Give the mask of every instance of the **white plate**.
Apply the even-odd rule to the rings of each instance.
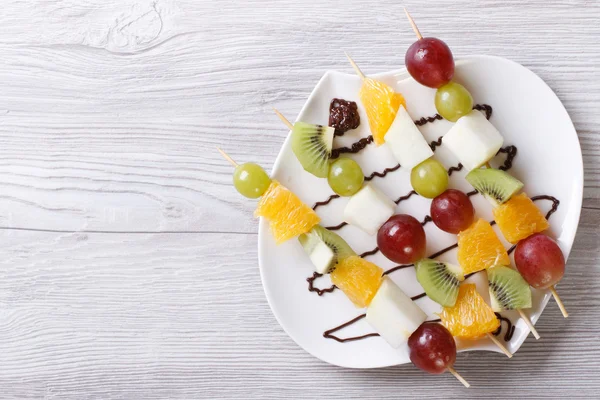
[[[518,153],[510,173],[525,183],[525,192],[530,195],[549,194],[561,200],[558,210],[550,219],[551,235],[556,238],[565,255],[570,252],[578,224],[582,202],[583,176],[582,156],[576,132],[566,110],[551,89],[534,73],[522,66],[506,59],[485,56],[463,58],[456,63],[455,79],[469,89],[476,103],[486,103],[493,107],[492,122],[505,137],[505,145],[517,145]],[[312,265],[295,238],[277,247],[270,234],[266,221],[262,220],[259,226],[259,259],[262,282],[271,308],[282,327],[307,352],[328,363],[351,368],[376,368],[409,362],[406,349],[394,350],[379,336],[352,342],[340,343],[323,337],[323,332],[361,314],[363,310],[355,308],[340,290],[321,296],[308,291],[306,278],[312,275]],[[302,122],[328,124],[329,104],[333,97],[356,101],[359,106],[361,121],[359,128],[335,139],[334,147],[347,145],[369,135],[368,121],[357,96],[361,83],[357,76],[332,71],[326,73],[317,85],[298,117]],[[277,159],[272,175],[310,205],[333,194],[326,180],[317,178],[304,171],[292,152],[288,136]],[[435,90],[419,85],[403,70],[373,76],[391,85],[406,98],[408,112],[415,119],[436,114],[434,103]],[[398,164],[386,146],[377,147],[372,143],[359,154],[352,156],[362,167],[365,175]],[[382,179],[376,178],[371,182],[394,199],[410,191],[409,171],[401,169]],[[376,247],[376,240],[350,225],[338,231],[358,253]],[[457,237],[440,231],[430,222],[426,227],[428,255],[455,242]],[[347,198],[338,198],[328,205],[317,209],[324,226],[340,224]],[[415,196],[397,206],[397,213],[409,213],[421,221],[429,212],[429,200]],[[409,296],[423,292],[411,267],[390,275]],[[517,322],[515,334],[507,346],[512,353],[517,351],[530,332],[516,314],[504,312],[506,316]],[[452,124],[444,120],[427,124],[419,129],[430,142],[446,133]],[[364,319],[336,334],[342,338],[374,332]],[[550,298],[550,293],[534,291],[533,321],[537,320]],[[490,206],[479,194],[472,198],[478,215],[489,220],[493,219]],[[443,145],[435,151],[436,158],[448,168],[459,163]],[[464,179],[465,170],[451,175],[450,187],[468,191],[472,189]],[[461,349],[500,351],[487,340],[469,343]],[[427,298],[416,301],[431,316],[440,307]],[[380,254],[368,258],[385,269],[392,267],[393,263]],[[316,286],[330,286],[329,276],[317,279]],[[456,262],[454,251],[440,258]],[[541,201],[538,205],[545,211],[552,203]],[[491,164],[498,165],[505,159],[500,154]],[[560,319],[557,324],[569,323]]]

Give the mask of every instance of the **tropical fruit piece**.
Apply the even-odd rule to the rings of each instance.
[[[430,259],[422,259],[415,263],[417,279],[424,289],[428,297],[443,306],[448,307],[454,306],[458,295],[460,282],[464,280],[464,276],[460,267],[439,261]]]
[[[440,316],[442,323],[450,332],[453,336],[465,339],[476,339],[481,337],[498,329],[500,322],[491,308],[485,302],[476,289],[476,284],[462,284],[459,289],[458,297],[453,307],[444,307]]]
[[[342,290],[351,301],[358,307],[362,308],[368,306],[380,287],[382,279],[383,270],[376,265],[357,256],[353,255],[346,258],[340,261],[330,275],[332,283]]]
[[[401,104],[406,108],[405,100],[401,94],[397,93],[389,86],[382,82],[369,78],[365,78],[359,93],[359,96],[366,111],[371,132],[374,140],[378,146],[385,142],[384,137],[394,120]]]
[[[517,271],[505,266],[495,266],[487,270],[489,282],[489,291],[491,302],[491,306],[493,310],[498,312],[506,310],[513,310],[530,308],[532,304],[531,290],[529,285]]]
[[[523,183],[506,172],[498,169],[488,168],[478,169],[473,170],[467,174],[465,178],[478,192],[482,193],[491,204],[496,207],[506,202],[523,187]]]
[[[339,261],[349,256],[356,254],[342,237],[333,232],[328,230],[320,225],[316,225],[308,232],[300,235],[298,239],[314,266],[317,273],[324,274],[331,272]]]
[[[361,229],[370,235],[374,235],[379,229],[394,213],[396,205],[393,201],[380,191],[370,185],[366,185],[350,198],[344,210],[344,221]]]
[[[291,147],[297,158],[306,171],[318,177],[326,178],[329,170],[329,160],[332,149],[335,128],[301,122],[296,122],[293,127],[291,138]]]
[[[549,228],[549,224],[545,217],[539,209],[524,192],[511,198],[509,201],[493,210],[494,217],[500,229],[507,241],[511,243],[515,244],[535,233],[542,232]]]
[[[314,226],[320,222],[320,218],[310,207],[305,204],[292,192],[275,180],[273,180],[271,184],[260,200],[255,211],[255,217],[264,217],[269,221],[272,234],[277,244],[279,244],[299,235],[307,232]]]
[[[479,219],[467,229],[458,234],[458,252],[457,257],[465,275],[485,269],[495,265],[510,265],[510,260],[507,251],[489,223],[483,219]]]

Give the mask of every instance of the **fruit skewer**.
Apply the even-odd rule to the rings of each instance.
[[[357,307],[367,307],[366,318],[369,323],[394,349],[408,343],[410,359],[415,366],[433,373],[441,373],[447,370],[467,387],[471,386],[453,367],[456,357],[456,346],[453,338],[446,328],[438,324],[426,323],[427,315],[389,278],[383,276],[383,269],[357,256],[344,240],[336,234],[316,225],[307,232],[300,235],[299,240],[318,272],[331,274],[332,282],[341,289]],[[235,176],[250,172],[263,178],[267,175],[262,168],[256,169],[256,164],[251,164],[252,169],[246,164],[240,165],[221,149],[217,148],[221,155],[236,168]],[[269,189],[251,191],[252,197],[258,197]],[[293,206],[301,208],[306,205],[300,203]],[[235,187],[243,194],[238,183]],[[245,181],[250,181],[251,177],[246,177]],[[255,179],[254,186],[259,181]],[[325,262],[328,266],[323,268]]]
[[[502,138],[494,127],[489,123],[487,129],[481,129],[484,124],[478,114],[470,111],[472,107],[472,97],[464,87],[450,81],[454,71],[454,64],[450,50],[441,40],[433,38],[423,39],[410,14],[405,10],[410,23],[418,39],[408,50],[406,56],[407,69],[416,80],[427,86],[439,88],[436,94],[436,108],[443,117],[451,121],[457,121],[456,125],[443,139],[455,154],[460,151],[460,138],[464,139],[465,134],[459,131],[468,129],[478,125],[481,139],[477,149],[471,148],[468,152],[462,151],[464,159],[460,157],[462,164],[475,173],[481,165],[490,168],[488,160],[494,155],[502,144]],[[554,261],[557,278],[555,278],[556,283],[562,276],[561,260],[557,257]],[[427,79],[433,76],[440,76],[445,74],[446,78],[443,82],[438,80],[437,85],[428,84]],[[552,284],[550,288],[565,317],[567,315],[563,305]],[[420,59],[414,55],[421,54],[427,47],[431,56]],[[529,280],[524,276],[528,283],[535,287],[544,287],[534,279]],[[458,85],[455,90],[445,90],[444,87],[453,84]],[[512,193],[506,198],[509,198],[521,188],[515,186]],[[523,318],[529,327],[533,327],[529,318]],[[531,329],[537,339],[536,330]],[[479,158],[472,156],[479,152]],[[524,313],[520,311],[520,316],[525,317]],[[495,170],[499,174],[504,172]],[[437,42],[435,46],[430,45]],[[521,273],[525,275],[517,266]]]
[[[377,135],[381,137],[380,145],[385,142],[401,166],[411,171],[410,176],[411,185],[416,192],[423,197],[431,199],[443,192],[448,187],[448,173],[444,166],[433,157],[433,151],[407,111],[405,101],[402,101],[395,110],[395,114],[386,124],[378,122],[377,127],[380,131]],[[367,111],[372,110],[368,122],[375,120],[379,121],[383,119],[378,115],[389,111],[389,107],[385,97],[374,90],[365,90],[368,85],[364,82],[378,82],[370,78],[367,78],[350,56],[346,53],[348,59],[357,74],[363,81],[363,86],[359,94],[360,98]],[[379,85],[384,85],[386,89],[387,98],[394,95],[393,89],[379,81]]]

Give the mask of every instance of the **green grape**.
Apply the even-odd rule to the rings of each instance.
[[[233,183],[238,192],[244,196],[250,198],[257,198],[263,195],[271,183],[271,180],[263,168],[255,163],[247,163],[236,166],[233,176]]]
[[[341,196],[351,196],[360,190],[364,181],[364,177],[361,167],[354,160],[347,158],[340,158],[330,165],[328,176],[328,183],[335,193]]]
[[[429,158],[413,168],[411,172],[411,184],[414,190],[420,195],[427,198],[434,198],[442,193],[447,189],[448,183],[448,175],[446,170],[440,162],[432,158]]]
[[[470,113],[473,108],[473,98],[467,89],[463,86],[455,82],[451,81],[437,89],[435,97],[435,105],[438,113],[444,118],[450,121],[455,122],[461,117]]]

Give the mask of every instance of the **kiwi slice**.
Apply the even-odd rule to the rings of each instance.
[[[302,122],[296,122],[293,127],[291,142],[292,149],[301,164],[305,170],[314,175],[321,178],[325,178],[328,176],[329,164],[329,159],[331,154],[335,129],[331,127],[310,124]]]
[[[298,239],[303,248],[313,263],[317,272],[324,274],[332,272],[335,268],[338,261],[356,254],[343,238],[333,232],[319,225],[317,225],[305,234],[300,235]]]
[[[422,259],[415,264],[416,270],[416,275],[417,279],[424,289],[427,295],[434,301],[445,307],[451,307],[455,305],[459,290],[460,282],[464,280],[463,270],[459,267],[448,263],[430,259]]]
[[[481,193],[496,207],[507,201],[523,187],[523,183],[506,172],[498,169],[489,168],[473,169],[466,175],[466,179],[477,191]]]
[[[528,283],[522,277],[518,272],[509,267],[503,266],[494,266],[487,270],[489,285],[489,290],[492,309],[497,312],[506,310],[510,310],[530,308],[532,305],[531,290]]]

